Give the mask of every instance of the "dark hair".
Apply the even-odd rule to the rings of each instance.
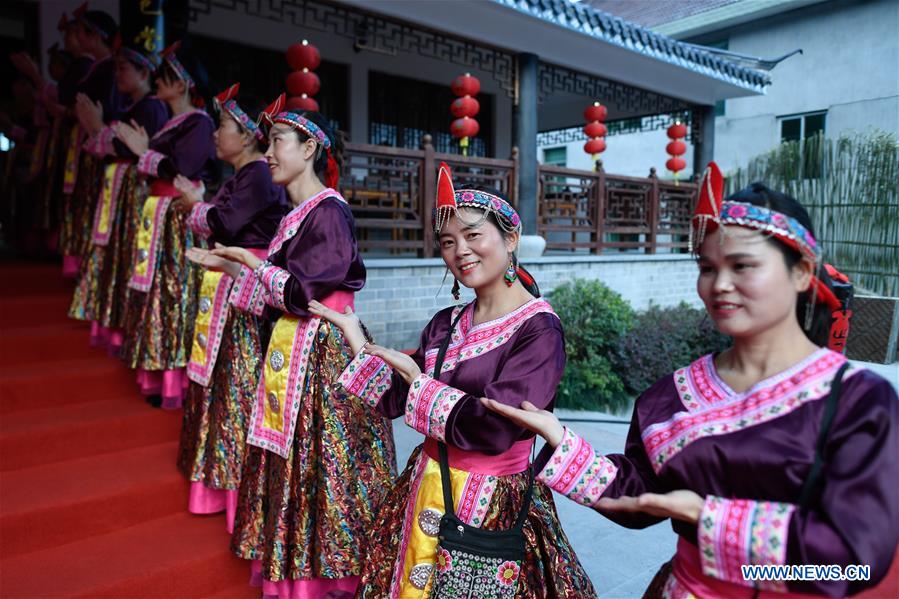
[[[336,129],[326,117],[317,111],[288,110],[291,112],[312,122],[321,129],[331,142],[331,154],[341,172],[343,168],[344,140],[342,132]],[[325,182],[328,163],[327,153],[323,149],[317,153],[313,166],[315,172],[322,182]],[[301,143],[307,141],[311,137],[296,128],[295,130]]]
[[[519,276],[519,280],[528,292],[535,297],[540,297],[540,292],[539,287],[535,279],[520,263],[516,254],[514,252],[510,258],[517,269],[524,272],[524,276]],[[469,189],[484,192],[498,197],[511,205],[508,197],[497,189],[489,186],[479,185],[460,185],[458,189]],[[492,224],[500,233],[505,240],[511,234],[503,228],[499,223],[495,214],[491,211],[486,211],[486,220]]]
[[[241,108],[253,122],[259,122],[259,116],[266,107],[265,103],[258,96],[246,95],[241,95],[236,101]],[[266,151],[266,143],[254,137],[256,143],[255,147],[258,152],[263,153]],[[214,112],[213,117],[217,127],[220,126],[222,110],[217,108]],[[244,131],[243,125],[238,122],[238,127]]]
[[[189,48],[188,40],[184,39],[176,54],[177,59],[190,75],[195,85],[189,90],[191,103],[197,106],[205,106],[210,111],[212,105],[211,82],[208,73],[196,55]],[[154,74],[155,78],[164,79],[169,85],[181,80],[177,72],[167,60],[162,59],[160,65]]]
[[[114,39],[119,30],[119,28],[114,18],[104,11],[98,10],[89,10],[84,13],[83,20],[88,23],[88,27],[98,34],[107,47],[111,47]]]
[[[761,182],[755,182],[728,197],[724,201],[740,202],[768,208],[795,219],[815,238],[814,226],[806,209],[794,198],[786,194],[771,189]],[[812,290],[800,293],[797,302],[796,315],[808,338],[814,343],[820,346],[827,346],[832,322],[831,309],[819,302],[812,306],[811,324],[806,330],[805,326]],[[782,252],[786,266],[790,270],[801,262],[803,256],[794,248],[774,237],[768,237],[768,241]],[[825,269],[821,267],[814,273],[827,287],[833,290],[833,282]]]

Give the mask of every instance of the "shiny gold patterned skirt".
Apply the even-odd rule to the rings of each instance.
[[[178,468],[192,481],[201,482],[209,489],[238,490],[246,446],[245,442],[263,356],[258,318],[232,308],[225,323],[223,337],[209,385],[205,387],[194,382],[190,383],[185,401],[178,461]]]
[[[94,317],[104,327],[111,329],[122,329],[125,325],[125,315],[129,304],[130,292],[128,285],[131,276],[137,227],[140,219],[139,209],[147,191],[146,180],[138,173],[136,165],[128,166],[123,179],[117,205],[117,212],[109,243],[106,247],[106,255],[100,275],[100,282]]]
[[[184,368],[189,360],[196,312],[198,291],[202,275],[202,269],[186,260],[185,252],[194,245],[194,237],[186,222],[186,216],[169,206],[165,215],[160,236],[161,245],[149,292],[131,291],[125,327],[125,337],[121,356],[129,368],[151,371],[163,371]]]
[[[336,382],[352,356],[338,330],[324,321],[319,326],[303,384],[303,401],[297,416],[296,431],[287,459],[254,446],[249,445],[242,475],[232,549],[240,558],[262,560],[263,579],[273,581],[324,578],[335,579],[358,575],[367,560],[363,548],[375,516],[375,508],[390,487],[395,474],[395,452],[390,421],[375,413],[356,397],[347,394]]]
[[[73,193],[64,197],[62,228],[60,232],[60,251],[63,255],[76,256],[85,256],[88,251],[90,244],[94,211],[102,183],[103,169],[103,160],[82,150],[79,159],[78,175]]]
[[[596,593],[560,524],[550,488],[535,481],[530,509],[523,530],[526,539],[525,554],[518,580],[517,599],[590,599],[596,597]],[[406,521],[410,513],[410,503],[414,503],[427,458],[420,445],[411,455],[407,466],[390,492],[378,506],[365,549],[365,563],[356,597],[366,599],[394,599],[402,586],[402,597],[429,597],[431,585],[426,578],[416,582],[394,580],[398,562],[406,553],[410,530],[420,524]],[[485,530],[510,530],[520,510],[528,485],[527,473],[519,474],[496,476],[495,486],[480,525]]]

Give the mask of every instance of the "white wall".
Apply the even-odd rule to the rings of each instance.
[[[305,38],[316,45],[324,59],[349,65],[349,87],[350,137],[353,142],[368,143],[368,74],[370,70],[431,82],[448,88],[452,80],[465,72],[470,72],[480,79],[482,92],[494,95],[494,113],[495,157],[506,158],[511,154],[511,120],[512,102],[488,73],[439,60],[421,57],[416,54],[399,52],[395,57],[369,51],[355,52],[352,39],[318,31],[301,29],[285,23],[247,15],[239,10],[228,10],[212,7],[209,14],[200,14],[198,20],[189,24],[190,32],[223,39],[246,45],[284,51],[292,44]],[[447,104],[446,108],[447,130],[453,119]]]
[[[808,112],[827,111],[825,134],[832,138],[855,132],[865,132],[875,128],[899,134],[899,0],[835,0],[743,25],[733,30],[709,34],[698,41],[712,42],[728,37],[730,51],[766,58],[777,57],[802,47],[803,52],[780,63],[772,72],[773,81],[765,95],[726,100],[725,115],[716,118],[714,158],[725,172],[746,164],[749,159],[772,149],[780,143],[779,117]],[[671,176],[664,168],[666,137],[665,130],[607,137],[608,148],[601,156],[607,173],[646,177],[650,166],[655,166],[660,176]],[[568,167],[590,169],[590,157],[584,153],[582,141],[568,144]],[[692,146],[684,156],[692,168]]]
[[[834,139],[844,133],[867,131],[874,127],[899,134],[899,3],[894,0],[840,0],[810,7],[742,26],[729,33],[729,50],[761,57],[776,57],[800,47],[804,53],[785,60],[772,71],[773,82],[766,95],[727,100],[725,116],[716,118],[715,158],[725,171],[744,165],[749,159],[774,147],[780,142],[778,116],[827,110],[826,135]]]
[[[655,167],[660,179],[672,179],[674,175],[665,168],[665,163],[670,157],[664,150],[670,140],[667,136],[666,128],[654,131],[614,135],[606,138],[607,149],[598,157],[602,160],[605,172],[612,174],[639,177],[649,177],[650,167]],[[567,148],[567,167],[582,170],[593,170],[592,157],[583,150],[586,139],[564,144]],[[693,176],[693,145],[685,140],[688,149],[682,157],[687,163],[687,168],[679,173],[679,179],[685,180]],[[560,145],[541,146],[538,152],[538,161],[543,161],[543,150]]]

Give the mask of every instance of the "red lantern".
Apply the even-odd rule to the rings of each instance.
[[[479,111],[479,102],[470,96],[465,96],[455,99],[451,105],[452,115],[458,118],[469,117],[473,117],[477,115]]]
[[[686,153],[687,146],[681,139],[687,136],[687,129],[685,125],[678,120],[667,129],[668,136],[671,140],[666,147],[666,152],[672,156],[666,163],[666,168],[674,173],[675,184],[678,178],[678,173],[686,168],[686,161],[679,157]]]
[[[473,137],[477,135],[479,131],[479,123],[475,119],[468,117],[463,117],[455,120],[451,125],[451,132],[454,137],[463,139]]]
[[[292,72],[287,76],[286,83],[287,92],[292,96],[300,96],[304,94],[311,96],[317,94],[320,89],[320,79],[316,74],[306,69]]]
[[[669,126],[667,133],[668,137],[672,139],[684,138],[687,134],[687,129],[685,125],[677,120],[673,125]]]
[[[607,108],[598,102],[594,102],[592,105],[587,107],[584,112],[584,119],[589,122],[596,121],[604,121],[607,117]]]
[[[320,64],[321,59],[320,54],[316,47],[310,44],[306,39],[300,43],[291,45],[287,51],[287,61],[291,68],[299,72],[304,68],[312,70],[316,69]]]
[[[680,156],[686,153],[686,144],[679,139],[675,139],[667,144],[666,148],[666,152],[673,156]]]
[[[597,101],[594,102],[584,110],[584,117],[588,122],[583,128],[585,135],[589,138],[584,147],[584,151],[591,155],[592,160],[596,162],[598,155],[606,150],[606,143],[604,138],[608,131],[603,122],[607,116],[607,108]]]
[[[684,170],[686,166],[686,162],[683,158],[677,157],[672,157],[666,161],[666,168],[671,171],[675,173],[675,177],[677,176],[677,172]]]
[[[455,78],[451,84],[451,89],[456,96],[474,96],[478,94],[480,90],[480,81],[469,73],[465,73],[465,74]]]
[[[307,111],[313,111],[317,112],[319,109],[319,105],[316,100],[304,94],[303,95],[291,97],[287,100],[286,105],[287,109]]]
[[[474,97],[480,90],[480,81],[469,73],[465,74],[455,78],[451,84],[451,89],[455,95],[461,96],[453,101],[450,108],[451,112],[456,118],[451,125],[451,134],[455,137],[460,139],[460,146],[463,155],[467,155],[467,150],[469,143],[469,138],[478,134],[479,124],[473,117],[477,115],[480,108],[479,103]]]
[[[319,105],[312,97],[320,91],[321,83],[319,78],[312,70],[319,66],[321,60],[319,51],[305,39],[302,42],[289,47],[287,51],[287,60],[293,71],[286,78],[286,88],[291,97],[287,100],[286,105],[288,109],[311,111],[319,111]]]
[[[587,124],[584,128],[584,132],[588,138],[596,138],[605,137],[607,134],[607,127],[603,123],[596,121]]]
[[[606,143],[604,139],[600,138],[594,138],[596,139],[591,139],[585,143],[584,148],[585,152],[592,155],[596,155],[602,153],[606,148]]]

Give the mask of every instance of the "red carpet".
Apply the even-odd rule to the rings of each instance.
[[[44,264],[0,263],[0,277],[5,282],[0,293],[0,572],[0,596],[5,599],[96,598],[188,598],[251,599],[259,593],[248,586],[249,564],[230,555],[223,516],[198,517],[187,514],[187,483],[174,467],[181,413],[150,409],[136,390],[133,374],[101,350],[88,347],[88,326],[68,320],[66,314],[73,287],[61,279],[58,268]]]

